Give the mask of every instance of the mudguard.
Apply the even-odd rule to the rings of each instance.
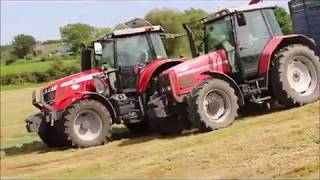
[[[154,61],[147,66],[145,68],[140,75],[138,81],[136,89],[137,93],[140,94],[145,92],[147,88],[150,81],[154,76],[159,74],[167,69],[168,69],[180,63],[186,60],[184,59],[160,59]]]
[[[295,35],[277,36],[270,40],[266,46],[265,47],[260,58],[259,70],[259,74],[262,75],[268,72],[269,70],[271,60],[274,53],[283,47],[289,44],[303,44],[308,46],[312,49],[315,49],[315,43],[313,39],[311,39],[304,35],[298,34],[293,34]]]

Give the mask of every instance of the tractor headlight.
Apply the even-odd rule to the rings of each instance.
[[[162,92],[167,93],[171,93],[172,89],[170,82],[169,76],[163,76],[159,78],[160,85]]]
[[[94,78],[93,79],[96,90],[96,92],[104,96],[109,96],[110,94],[109,88],[107,86],[103,81],[101,78],[96,78],[98,77]]]

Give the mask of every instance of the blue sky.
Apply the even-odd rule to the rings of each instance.
[[[20,34],[28,34],[34,36],[37,40],[60,39],[59,28],[60,27],[70,23],[75,23],[79,22],[89,24],[98,27],[112,27],[117,24],[131,19],[134,17],[144,17],[148,11],[152,9],[166,7],[180,10],[184,10],[192,7],[204,9],[208,12],[214,12],[220,7],[234,7],[248,4],[249,0],[243,1],[236,0],[212,1],[150,1],[82,1],[1,1],[1,45],[10,43],[15,35]],[[287,9],[287,0],[283,0],[281,1],[267,1],[271,3],[274,3]]]

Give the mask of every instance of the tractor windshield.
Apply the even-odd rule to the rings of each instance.
[[[161,40],[159,35],[157,34],[152,33],[150,37],[150,43],[148,42],[147,35],[145,34],[131,36],[120,38],[117,39],[117,60],[119,65],[124,66],[130,66],[138,64],[143,64],[155,59],[166,57],[165,51]],[[151,42],[152,44],[155,52],[152,51],[152,47],[150,47]]]

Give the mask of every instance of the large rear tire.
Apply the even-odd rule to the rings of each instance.
[[[238,98],[235,94],[234,89],[226,82],[222,80],[218,79],[212,79],[203,82],[195,88],[188,98],[187,106],[187,110],[189,119],[195,127],[202,131],[206,131],[218,129],[230,126],[238,115],[237,112],[239,107],[238,102]]]
[[[110,114],[106,107],[101,103],[97,101],[93,100],[82,100],[76,103],[75,103],[68,108],[64,114],[62,120],[64,127],[64,131],[68,138],[71,142],[73,146],[82,148],[100,145],[104,144],[111,135],[111,131],[112,121]]]
[[[287,107],[292,107],[309,103],[314,101],[319,98],[320,88],[320,65],[319,58],[315,54],[313,50],[306,46],[298,44],[294,45],[290,45],[283,48],[277,53],[275,55],[273,60],[273,64],[271,68],[271,83],[272,93],[275,98],[283,105]]]

